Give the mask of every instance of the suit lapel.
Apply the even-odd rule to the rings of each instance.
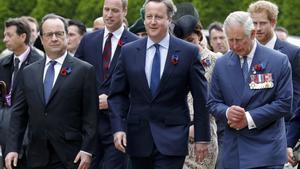
[[[235,82],[233,83],[232,84],[232,88],[235,92],[237,97],[232,97],[236,99],[232,102],[235,104],[240,105],[241,100],[245,84],[241,67],[239,56],[232,52],[230,56],[229,56],[230,58],[227,63],[228,67],[228,74],[226,75],[230,82]]]
[[[120,54],[122,45],[126,44],[127,42],[127,31],[125,28],[124,30],[121,37],[119,42],[118,43],[113,57],[110,64],[109,69],[109,76],[111,76],[114,70],[118,59]]]
[[[180,51],[177,46],[174,40],[174,36],[173,38],[170,34],[170,40],[168,52],[167,56],[163,73],[160,81],[159,84],[158,88],[154,97],[153,96],[153,100],[159,93],[167,83],[168,80],[170,76],[176,67],[176,65],[173,65],[171,62],[172,55],[176,54],[179,58],[180,56]],[[179,59],[180,61],[180,58]]]
[[[251,75],[253,74],[253,70],[251,69],[257,64],[262,64],[263,60],[263,56],[261,54],[260,50],[260,46],[261,45],[257,44],[257,47],[250,67],[249,74],[247,81],[247,83],[245,85],[243,93],[241,106],[244,107],[246,107],[251,100],[254,95],[257,91],[258,90],[254,90],[250,89],[249,85],[251,81],[250,76]],[[258,72],[259,74],[264,72]]]
[[[148,38],[144,38],[140,44],[136,49],[135,58],[135,62],[136,62],[135,66],[138,66],[139,73],[137,77],[137,81],[141,83],[142,90],[143,90],[146,96],[150,101],[152,97],[145,72],[146,53],[147,39]]]
[[[46,59],[46,58],[43,59],[42,60],[37,62],[38,63],[37,72],[37,80],[36,78],[38,94],[40,97],[40,99],[43,103],[45,106],[44,91],[44,87],[43,80],[44,70]]]
[[[50,94],[48,103],[50,103],[52,99],[55,95],[64,82],[65,80],[66,78],[67,80],[67,75],[62,75],[60,71],[58,75],[58,76],[54,85],[51,91],[51,94]],[[73,69],[72,59],[70,55],[68,54],[65,59],[61,68],[63,69],[64,68],[69,68]]]

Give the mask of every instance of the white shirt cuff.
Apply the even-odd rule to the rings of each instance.
[[[248,129],[250,130],[256,128],[256,126],[249,112],[247,111],[245,112],[248,125]]]
[[[79,151],[81,152],[91,157],[92,157],[92,154],[81,150]]]

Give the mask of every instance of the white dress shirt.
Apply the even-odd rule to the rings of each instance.
[[[147,40],[146,51],[145,68],[145,72],[148,83],[149,87],[150,85],[151,75],[153,59],[156,51],[156,49],[154,45],[155,44],[148,36]],[[170,39],[170,35],[167,33],[165,37],[159,42],[160,60],[160,77],[161,79],[164,69],[165,65],[169,47]]]
[[[273,31],[273,37],[271,38],[269,42],[268,42],[263,46],[265,46],[271,49],[274,49],[277,38],[275,31],[274,33]]]
[[[124,28],[122,25],[120,28],[113,32],[111,32],[113,35],[111,39],[111,54],[110,61],[112,60],[116,49],[118,45],[120,39],[124,30]],[[105,44],[107,37],[108,39],[108,34],[110,33],[108,29],[105,26],[104,33],[102,47],[102,52],[104,49]]]
[[[55,70],[54,74],[55,72],[54,77],[53,86],[51,87],[53,87],[59,74],[63,63],[67,55],[67,50],[62,56],[54,60],[57,62],[54,66],[54,72]],[[43,81],[45,80],[45,76],[48,68],[50,65],[50,61],[51,61],[53,60],[49,58],[47,54],[46,56],[46,60],[45,64],[43,77]]]

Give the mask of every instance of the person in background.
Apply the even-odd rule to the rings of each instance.
[[[134,24],[129,27],[129,31],[136,34],[136,35],[140,37],[144,37],[147,36],[146,30],[145,29],[144,20],[142,18],[138,18],[135,22]]]
[[[138,39],[136,35],[128,31],[123,24],[123,20],[127,13],[128,1],[126,0],[104,0],[103,13],[103,19],[105,24],[105,28],[85,35],[82,39],[80,44],[76,52],[75,56],[93,65],[96,69],[96,77],[97,81],[96,83],[99,107],[98,105],[98,122],[99,120],[98,129],[98,147],[96,147],[96,157],[93,162],[92,169],[127,169],[128,156],[117,150],[114,146],[113,134],[111,126],[111,122],[109,118],[111,113],[109,109],[110,108],[107,103],[107,97],[110,91],[111,78],[117,64],[122,47],[128,43]]]
[[[214,53],[207,49],[206,44],[202,43],[203,37],[202,31],[202,26],[198,20],[193,16],[189,15],[185,15],[176,20],[173,32],[176,37],[183,39],[189,42],[193,43],[198,46],[201,58],[199,58],[205,70],[205,76],[209,83],[210,82],[212,71],[216,60],[221,54]],[[189,92],[188,98],[188,102],[192,121],[191,123],[189,135],[189,154],[185,160],[184,169],[195,169],[193,168],[202,169],[214,169],[215,167],[218,152],[217,137],[216,131],[217,129],[216,123],[214,117],[210,114],[210,124],[211,130],[210,128],[211,139],[210,143],[208,147],[208,155],[201,163],[196,161],[194,150],[194,132],[193,117],[194,113],[193,104],[193,100],[191,95]]]
[[[86,27],[82,22],[75,20],[69,20],[68,23],[68,44],[67,49],[70,55],[73,57],[79,45],[82,38],[86,32]]]
[[[285,28],[280,26],[276,26],[275,28],[275,32],[278,38],[279,39],[283,41],[286,41],[288,37],[288,32],[286,28],[285,30]]]
[[[227,39],[225,33],[223,29],[223,25],[221,23],[217,22],[214,22],[210,24],[208,28],[209,36],[210,46],[211,46],[213,51],[217,53],[218,52],[222,53],[223,54],[227,53],[229,51],[229,47]]]
[[[99,17],[95,19],[93,23],[93,31],[98,31],[96,30],[103,29],[105,26],[105,24],[103,20],[103,17]]]
[[[292,107],[288,114],[287,114],[285,118],[286,124],[286,128],[288,128],[288,122],[294,114],[294,112],[297,108],[297,104],[300,99],[300,48],[285,41],[280,40],[276,35],[274,28],[276,27],[278,12],[279,14],[278,6],[272,2],[260,0],[250,4],[248,8],[248,12],[249,12],[253,21],[256,31],[256,39],[262,44],[270,49],[274,49],[286,55],[290,62],[292,69],[293,91],[293,98]]]
[[[44,52],[41,50],[35,47],[34,45],[38,37],[39,33],[39,27],[38,23],[36,19],[30,16],[22,16],[21,18],[25,20],[29,24],[31,32],[30,37],[29,44],[31,47],[32,48],[37,52],[38,52],[39,55],[44,56]],[[4,56],[5,56],[9,55],[13,53],[13,51],[8,50],[10,49],[6,49],[0,54],[0,58]]]
[[[6,105],[9,109],[9,114],[1,114],[1,118],[8,121],[1,121],[0,136],[1,134],[0,143],[2,148],[3,156],[5,156],[7,152],[5,148],[8,142],[7,138],[9,130],[9,120],[11,116],[11,107],[14,105],[17,98],[17,87],[20,83],[22,76],[22,72],[25,67],[43,58],[42,57],[30,44],[31,30],[30,26],[27,21],[23,18],[12,18],[5,21],[4,36],[3,42],[4,42],[8,50],[12,51],[12,54],[0,59],[0,81],[3,81],[6,85],[5,101]],[[28,143],[27,136],[25,135],[20,153],[18,167],[19,169],[26,168],[26,148]]]

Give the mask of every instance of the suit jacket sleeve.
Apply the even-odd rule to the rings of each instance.
[[[79,45],[75,53],[74,57],[76,57],[82,60],[85,60],[84,55],[84,50],[86,38],[86,36],[83,36],[82,40],[81,40]]]
[[[23,139],[27,125],[28,121],[28,107],[25,99],[23,81],[23,76],[24,75],[20,76],[20,82],[21,82],[17,87],[15,94],[16,98],[15,102],[11,108],[11,114],[10,127],[8,137],[7,152],[20,152],[22,144]]]
[[[191,65],[189,81],[191,93],[193,97],[194,119],[195,137],[195,141],[197,142],[201,141],[205,142],[209,142],[210,140],[210,131],[209,118],[209,114],[206,106],[207,98],[207,81],[205,77],[205,71],[201,63],[199,58],[200,58],[197,48],[194,52],[194,57],[192,61],[192,65]]]
[[[112,128],[113,133],[117,132],[118,131],[125,131],[125,125],[126,127],[125,119],[127,112],[127,108],[129,104],[129,85],[128,80],[126,75],[126,71],[124,59],[123,55],[122,55],[124,47],[121,50],[120,58],[119,58],[117,66],[112,78],[112,80],[110,88],[110,93],[108,99],[109,108],[111,112],[110,117]]]
[[[300,137],[300,129],[299,131],[300,127],[300,100],[297,105],[297,109],[295,113],[295,116],[291,119],[290,124],[287,131],[287,146],[293,148],[296,144],[298,140]]]
[[[94,68],[91,66],[88,70],[85,77],[84,78],[84,91],[82,101],[82,114],[83,112],[82,119],[82,127],[83,139],[82,146],[81,150],[94,154],[95,153],[97,128],[97,118],[96,116],[98,111],[97,110],[98,105],[97,103],[98,99],[97,97],[95,77],[96,77]]]
[[[248,110],[253,119],[255,123],[257,128],[262,128],[277,120],[286,115],[289,114],[291,108],[292,96],[292,77],[290,64],[287,57],[282,57],[281,63],[281,70],[277,72],[281,73],[280,74],[279,78],[275,79],[274,79],[276,91],[274,94],[274,98],[273,101],[260,107],[250,110]]]
[[[209,93],[209,98],[208,102],[209,112],[215,116],[218,119],[225,122],[227,121],[226,112],[226,111],[228,107],[225,103],[222,94],[221,90],[222,86],[218,85],[218,77],[220,73],[219,72],[219,66],[220,62],[221,61],[217,60],[213,71],[212,76]]]

